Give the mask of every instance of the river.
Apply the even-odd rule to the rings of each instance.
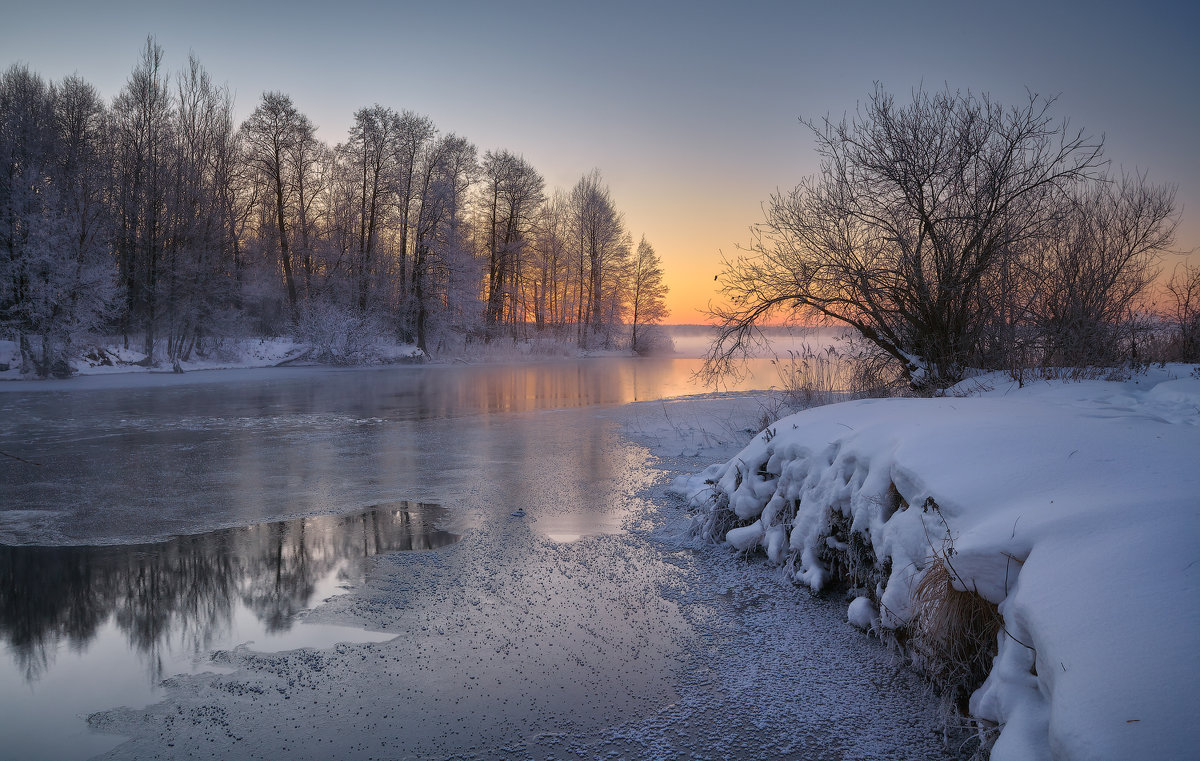
[[[837,602],[805,599],[761,569],[663,535],[665,471],[701,467],[705,462],[659,460],[627,435],[629,409],[657,415],[652,402],[710,391],[695,384],[696,359],[599,358],[506,365],[458,365],[347,370],[312,368],[228,371],[15,385],[0,392],[0,450],[14,456],[0,459],[0,738],[15,758],[131,758],[201,747],[223,757],[366,758],[674,756],[684,750],[715,759],[754,745],[790,758],[897,757],[926,758],[940,746],[928,739],[937,708],[875,645],[840,622]],[[828,661],[832,636],[844,664],[819,668],[821,690],[804,701],[823,710],[796,719],[793,696],[804,694],[804,647]],[[798,615],[797,642],[754,642],[757,616]],[[724,410],[740,390],[772,385],[772,366],[760,359],[749,377],[707,401]],[[878,680],[900,684],[889,724],[880,720]]]

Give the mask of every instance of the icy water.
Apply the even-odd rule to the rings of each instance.
[[[211,669],[209,652],[245,644],[268,651],[330,646],[343,641],[385,641],[390,635],[330,624],[295,624],[309,606],[362,579],[366,559],[382,553],[435,549],[460,538],[435,526],[442,508],[399,501],[346,516],[315,516],[178,537],[152,544],[84,546],[0,546],[0,683],[11,688],[0,694],[0,724],[4,729],[4,754],[13,759],[61,758],[111,747],[113,738],[88,734],[82,725],[69,729],[72,717],[113,701],[140,704],[152,703],[162,677]],[[10,691],[23,681],[27,689]]]
[[[4,488],[0,503],[0,544],[126,543],[304,515],[348,512],[399,498],[445,504],[444,494],[478,481],[503,481],[519,492],[524,472],[547,465],[540,428],[556,424],[552,411],[663,398],[706,391],[691,378],[699,360],[606,358],[511,365],[440,366],[355,370],[306,368],[200,372],[183,375],[83,377],[64,382],[21,383],[18,391],[0,388],[0,449],[37,466],[0,457]],[[574,473],[584,483],[604,478],[612,455],[595,425],[582,429],[570,449],[554,452],[555,469]],[[618,530],[621,517],[581,503],[553,527],[570,534]],[[758,371],[732,389],[769,386],[770,367],[759,361]]]
[[[197,373],[178,377],[93,378],[0,391],[0,450],[23,459],[0,458],[0,628],[0,748],[23,732],[33,758],[144,758],[195,754],[225,758],[543,758],[740,757],[751,748],[778,758],[937,758],[940,745],[929,738],[936,706],[872,644],[845,626],[835,608],[762,605],[731,557],[713,557],[651,533],[664,476],[653,456],[622,433],[622,403],[705,392],[689,378],[698,363],[688,360],[595,359],[508,366],[423,367],[349,371],[305,369]],[[757,642],[751,609],[771,616],[819,617],[821,627],[797,626],[797,642]],[[804,651],[861,648],[838,667],[806,662]],[[728,647],[733,672],[722,669],[717,654]]]

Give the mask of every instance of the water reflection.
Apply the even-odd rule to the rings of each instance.
[[[383,553],[436,548],[457,541],[458,536],[434,527],[443,509],[433,505],[397,501],[348,516],[318,516],[177,537],[161,543],[117,546],[0,546],[0,636],[26,682],[36,682],[46,673],[64,644],[76,652],[85,650],[110,619],[131,649],[141,656],[153,681],[162,677],[165,651],[182,650],[199,658],[222,643],[240,607],[250,610],[266,634],[289,630],[299,612],[311,606],[323,579],[360,574],[362,559]]]
[[[42,391],[0,393],[0,451],[15,453],[39,467],[0,457],[0,543],[27,545],[145,542],[220,525],[249,524],[323,511],[330,503],[368,505],[400,494],[427,502],[456,503],[461,483],[492,480],[474,448],[508,461],[516,449],[535,450],[546,437],[545,420],[518,429],[512,424],[518,413],[576,408],[701,392],[691,379],[700,360],[611,358],[516,365],[413,367],[349,371],[307,368],[230,372],[224,382],[86,390],[91,378],[72,379],[71,386],[38,386]],[[581,455],[582,469],[592,464]],[[590,425],[579,436],[592,436]]]

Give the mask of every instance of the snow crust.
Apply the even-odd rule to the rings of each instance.
[[[816,408],[779,420],[728,461],[675,480],[671,490],[702,510],[696,520],[713,527],[721,513],[737,517],[723,539],[738,551],[760,549],[796,581],[820,590],[832,577],[820,554],[834,540],[832,522],[848,520],[852,531],[867,540],[879,560],[891,559],[890,573],[876,593],[879,612],[865,595],[853,600],[846,615],[855,626],[901,628],[913,615],[914,589],[935,555],[949,559],[959,587],[997,603],[1004,622],[990,675],[969,701],[971,714],[1003,726],[991,757],[997,761],[1044,759],[1192,758],[1200,741],[1194,718],[1200,715],[1200,657],[1196,637],[1200,616],[1200,382],[1188,366],[1168,366],[1123,382],[1040,382],[1020,388],[996,375],[971,382],[980,393],[969,398],[863,400]]]

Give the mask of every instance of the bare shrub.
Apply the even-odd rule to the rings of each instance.
[[[754,434],[765,430],[782,418],[796,411],[796,408],[791,405],[783,394],[770,393],[764,396],[757,402],[758,414],[752,421],[746,432]]]
[[[636,341],[631,341],[632,350],[640,356],[672,355],[675,351],[674,341],[662,326],[654,324],[646,324],[641,326]]]
[[[1085,183],[1062,199],[1063,211],[1054,231],[1030,251],[1031,278],[1037,286],[1033,308],[1043,339],[1047,363],[1057,365],[1115,364],[1129,358],[1136,347],[1134,306],[1158,273],[1156,264],[1172,242],[1177,224],[1173,187],[1151,185],[1143,173]]]
[[[1167,291],[1170,296],[1168,319],[1173,329],[1167,354],[1169,360],[1185,362],[1200,362],[1200,266],[1183,263],[1177,266],[1166,286]]]

